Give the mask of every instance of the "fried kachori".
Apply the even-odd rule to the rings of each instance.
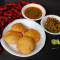
[[[4,40],[9,44],[16,44],[18,39],[22,37],[22,33],[15,31],[11,30],[7,32],[6,32],[4,36]]]
[[[20,23],[15,23],[17,24],[13,24],[11,28],[12,30],[20,32],[24,32],[27,31],[27,27]]]
[[[25,55],[30,53],[34,50],[35,44],[33,38],[29,37],[24,37],[20,38],[17,42],[17,48],[19,52]]]
[[[37,31],[33,29],[28,29],[28,31],[24,33],[23,37],[24,36],[31,37],[34,39],[35,45],[40,39],[40,33]]]

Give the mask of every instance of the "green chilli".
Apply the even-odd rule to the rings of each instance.
[[[51,48],[53,49],[59,49],[60,47],[60,46],[56,47]]]

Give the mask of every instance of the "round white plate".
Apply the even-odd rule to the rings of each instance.
[[[26,19],[18,19],[14,21],[9,24],[8,25],[3,31],[3,35],[8,31],[10,30],[12,25],[16,23],[21,23],[28,27],[29,28],[31,28],[37,30],[40,34],[40,41],[37,43],[33,52],[29,54],[25,55],[21,54],[16,48],[16,45],[13,45],[7,44],[4,40],[2,36],[1,43],[2,45],[5,50],[12,54],[16,56],[23,57],[28,57],[33,55],[39,52],[43,47],[45,43],[46,37],[45,33],[42,27],[37,23],[33,21]]]

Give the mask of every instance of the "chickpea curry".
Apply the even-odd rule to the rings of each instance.
[[[26,16],[31,19],[37,19],[41,17],[42,15],[42,10],[40,8],[36,7],[30,7],[26,8],[24,12],[25,16]]]
[[[52,18],[48,17],[46,20],[45,24],[44,25],[45,29],[53,33],[57,33],[60,32],[60,24],[59,20],[55,19],[57,18]]]

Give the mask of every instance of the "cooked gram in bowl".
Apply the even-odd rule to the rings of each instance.
[[[48,15],[44,17],[41,21],[41,25],[47,33],[55,35],[59,35],[60,33],[60,17],[56,15]]]
[[[60,32],[60,23],[58,19],[52,17],[48,17],[45,22],[44,25],[45,29],[53,33],[57,33]]]

